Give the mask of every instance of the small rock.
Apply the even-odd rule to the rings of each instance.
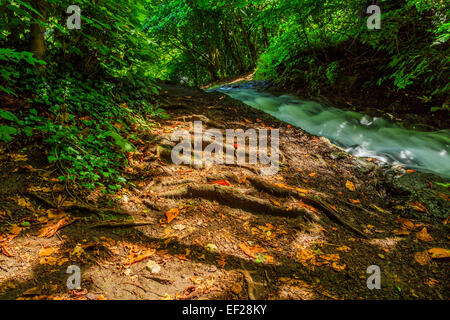
[[[185,226],[181,224],[176,224],[178,225],[174,225],[173,228],[175,230],[181,231],[185,229],[186,228]]]
[[[154,261],[152,260],[150,260],[147,264],[146,266],[147,270],[154,274],[156,274],[160,272],[161,270],[161,266]]]
[[[211,253],[215,252],[218,249],[216,245],[212,244],[207,244],[206,248],[208,252],[209,251]]]

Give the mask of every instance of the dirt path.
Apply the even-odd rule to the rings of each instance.
[[[113,196],[105,196],[99,190],[89,193],[57,182],[58,172],[46,163],[46,158],[40,145],[29,145],[25,151],[0,150],[1,167],[0,184],[0,299],[341,299],[449,299],[448,281],[449,275],[448,253],[449,243],[447,220],[418,218],[430,210],[419,203],[411,203],[408,196],[394,194],[381,169],[371,162],[355,158],[339,150],[324,139],[317,138],[218,93],[208,94],[190,89],[164,85],[162,103],[171,117],[153,130],[151,135],[144,135],[136,141],[139,152],[129,155],[130,166],[124,171],[132,183]],[[257,166],[215,166],[200,168],[172,164],[167,158],[171,144],[167,139],[176,128],[192,129],[192,120],[201,120],[210,128],[280,128],[281,170],[274,176],[265,178],[259,175]],[[81,289],[67,290],[67,268],[75,264],[82,270]],[[381,269],[381,290],[367,289],[367,268],[373,264]],[[433,204],[433,209],[448,212],[448,190],[431,184],[429,188],[440,194],[441,200]]]

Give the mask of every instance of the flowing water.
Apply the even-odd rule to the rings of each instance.
[[[391,165],[399,164],[406,168],[419,170],[425,172],[432,172],[446,178],[450,178],[450,130],[445,130],[434,132],[425,132],[402,128],[382,118],[371,117],[357,112],[347,111],[331,107],[326,107],[316,102],[301,100],[294,96],[289,95],[275,96],[265,92],[260,92],[253,89],[233,89],[226,86],[215,90],[227,94],[233,98],[241,101],[252,107],[266,112],[279,119],[296,126],[314,135],[325,137],[355,156],[375,158],[383,163]]]

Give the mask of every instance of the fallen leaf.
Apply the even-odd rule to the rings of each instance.
[[[132,248],[131,252],[127,258],[125,260],[124,264],[125,266],[129,266],[136,263],[144,260],[154,255],[156,251],[156,249],[150,249],[146,248],[142,249],[136,248]]]
[[[410,233],[410,231],[405,230],[401,229],[403,230],[393,230],[393,233],[398,236],[408,236]]]
[[[346,264],[340,265],[338,263],[334,262],[332,263],[332,267],[334,270],[339,272],[345,270],[346,266]]]
[[[408,230],[412,230],[416,228],[415,227],[414,223],[407,219],[403,218],[399,218],[395,221],[401,225],[402,229]]]
[[[179,210],[178,208],[174,208],[170,210],[165,213],[165,214],[167,218],[167,223],[169,223],[175,219],[179,214]]]
[[[220,185],[227,186],[231,186],[230,182],[227,180],[220,180],[216,181],[210,181],[213,183]]]
[[[432,259],[445,259],[450,258],[450,250],[442,248],[431,248],[433,249],[428,250],[428,252],[431,256]]]
[[[272,202],[274,205],[278,206],[281,206],[280,203],[272,199],[269,199],[271,203]]]
[[[338,247],[337,250],[339,251],[346,252],[350,252],[351,250],[352,249],[347,246],[340,246],[342,247]]]
[[[71,257],[81,258],[81,254],[82,256],[85,252],[81,244],[79,243],[78,243],[70,254]]]
[[[424,283],[427,285],[431,287],[434,287],[438,282],[439,284],[439,281],[433,278],[428,278],[430,279],[426,282]]]
[[[52,190],[50,188],[46,187],[43,187],[36,186],[28,188],[28,191],[31,192],[39,192],[50,193]]]
[[[15,236],[19,235],[22,230],[22,228],[16,225],[13,225],[9,231],[9,233]]]
[[[267,255],[268,254],[264,255],[264,263],[268,264],[272,264],[274,263],[274,259],[273,256]]]
[[[51,266],[56,265],[60,266],[69,261],[68,260],[67,258],[60,258],[48,256],[49,257],[41,257],[40,260],[40,264],[42,265],[46,264]]]
[[[350,202],[354,204],[359,204],[362,202],[360,200],[350,199],[349,200]]]
[[[17,201],[18,205],[25,208],[29,209],[29,210],[34,212],[34,208],[32,204],[30,203],[28,199],[22,198],[18,198]]]
[[[435,240],[428,234],[427,229],[427,228],[423,228],[421,231],[416,233],[416,237],[420,240],[430,242]]]
[[[242,184],[246,182],[247,178],[247,176],[244,176],[240,181],[239,179],[239,184]]]
[[[313,212],[318,212],[317,209],[307,204],[305,204],[301,199],[299,202],[299,206],[303,208],[307,209]]]
[[[77,220],[69,217],[65,217],[57,222],[56,224],[51,224],[41,229],[39,234],[38,237],[45,237],[49,238],[53,236],[60,229],[72,223]]]
[[[50,256],[53,254],[58,252],[60,250],[57,248],[50,247],[48,248],[41,248],[39,252],[39,256],[41,257],[45,257]]]
[[[416,201],[417,202],[412,202],[407,204],[415,210],[421,212],[429,213],[428,209],[422,204],[420,202]]]
[[[329,262],[335,261],[333,262],[339,261],[340,257],[339,254],[323,254],[325,255],[320,255],[319,258],[320,258]]]
[[[246,244],[242,243],[241,242],[238,246],[246,255],[254,259],[256,259],[258,254],[259,254],[267,252],[266,250],[258,245],[256,245],[252,247]]]
[[[356,187],[355,187],[354,183],[348,180],[346,182],[346,188],[351,191],[353,192],[356,191]]]
[[[447,196],[447,195],[440,193],[437,194],[437,195],[442,198],[448,201],[450,201],[450,197]]]
[[[299,192],[301,193],[308,194],[309,192],[309,190],[305,189],[298,188],[294,188]]]
[[[427,265],[431,260],[431,259],[427,251],[423,251],[425,252],[417,252],[414,256],[414,258],[416,262],[423,266]]]

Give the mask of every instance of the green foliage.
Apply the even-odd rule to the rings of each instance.
[[[319,87],[335,87],[340,85],[345,89],[347,85],[345,78],[352,74],[363,74],[365,82],[359,90],[375,85],[388,87],[389,91],[400,93],[406,89],[419,92],[418,98],[427,97],[427,102],[439,101],[448,96],[449,88],[449,63],[448,40],[450,35],[449,22],[449,7],[442,2],[425,0],[379,1],[382,15],[382,30],[368,30],[366,26],[365,1],[339,1],[335,0],[298,2],[288,0],[276,5],[271,15],[273,21],[279,24],[277,36],[271,38],[270,46],[261,56],[257,64],[256,77],[275,80],[282,84],[300,82],[300,86],[306,86],[317,95]]]
[[[143,131],[151,129],[155,117],[166,117],[162,109],[155,107],[155,97],[159,88],[153,83],[152,68],[157,57],[150,40],[142,30],[142,25],[146,18],[145,0],[110,0],[99,3],[83,0],[76,3],[81,9],[81,29],[69,30],[66,26],[66,8],[74,3],[67,0],[28,1],[15,0],[0,3],[1,12],[0,31],[0,92],[28,99],[28,104],[33,105],[33,109],[0,110],[0,142],[14,142],[14,137],[42,137],[49,150],[48,161],[57,163],[62,172],[61,180],[73,180],[87,188],[102,187],[113,191],[118,189],[127,181],[121,173],[127,162],[126,153],[135,151],[133,140],[137,137],[135,129]],[[35,42],[42,41],[45,50],[41,59],[32,53]]]

